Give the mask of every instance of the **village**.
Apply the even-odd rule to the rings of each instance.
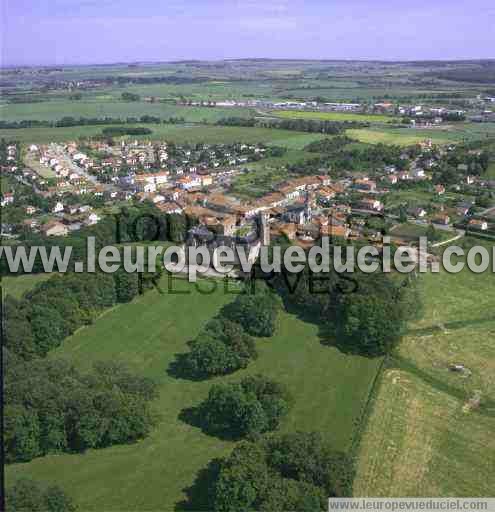
[[[392,235],[398,243],[415,243],[419,234],[434,234],[434,240],[454,238],[468,231],[488,236],[495,231],[495,182],[470,174],[468,164],[457,164],[461,181],[447,185],[432,183],[433,172],[440,162],[455,146],[437,147],[427,140],[410,154],[406,150],[401,156],[401,170],[391,164],[368,172],[346,173],[335,178],[330,170],[315,169],[315,175],[294,177],[273,185],[261,198],[240,198],[230,192],[232,180],[240,174],[250,172],[247,164],[277,153],[280,148],[252,144],[214,145],[203,144],[183,145],[134,141],[112,146],[103,141],[87,141],[82,146],[73,141],[66,144],[27,145],[24,161],[30,163],[32,168],[19,167],[18,153],[22,150],[16,145],[8,145],[6,163],[2,168],[3,174],[32,189],[33,194],[44,200],[45,208],[23,203],[25,217],[22,221],[22,228],[48,236],[65,236],[84,227],[96,224],[110,208],[132,202],[150,201],[163,214],[184,214],[196,219],[200,226],[212,228],[222,236],[248,238],[256,231],[256,218],[262,213],[267,218],[272,235],[282,235],[303,246],[310,246],[322,235],[354,240],[367,240],[378,244],[384,233]],[[15,187],[13,192],[4,192],[1,201],[2,209],[15,205]],[[8,223],[2,223],[2,235],[15,237],[20,228]],[[407,201],[409,188],[424,199]],[[472,198],[480,195],[480,191],[486,195],[480,205]],[[389,200],[398,196],[398,201]]]

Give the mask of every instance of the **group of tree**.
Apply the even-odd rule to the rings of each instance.
[[[59,487],[55,485],[46,486],[30,479],[23,478],[18,480],[12,485],[6,488],[5,495],[5,511],[10,512],[76,512],[77,508],[70,497]]]
[[[136,136],[148,135],[154,132],[148,128],[136,126],[132,127],[132,126],[127,127],[125,126],[114,126],[112,127],[107,127],[102,130],[102,135],[106,136],[115,137],[123,136],[127,135]]]
[[[156,208],[152,202],[145,202],[123,207],[120,213],[113,216],[105,216],[97,225],[85,227],[65,237],[47,237],[31,231],[22,231],[16,244],[12,248],[12,259],[20,262],[16,270],[7,259],[5,252],[0,255],[0,275],[17,274],[26,272],[33,273],[40,273],[45,271],[43,261],[38,251],[29,270],[22,264],[24,260],[17,255],[18,251],[25,251],[27,255],[32,247],[45,247],[48,253],[52,247],[58,247],[63,255],[66,246],[71,248],[68,269],[73,271],[75,262],[80,261],[87,261],[87,239],[94,236],[96,253],[106,246],[132,242],[169,241],[180,243],[186,240],[188,231],[197,221],[189,216],[174,214],[165,214]]]
[[[222,310],[222,315],[231,321],[240,324],[249,335],[257,337],[272,337],[276,328],[276,322],[280,304],[277,296],[261,281],[250,282],[246,287],[245,292],[239,295],[234,301],[226,305]]]
[[[408,321],[417,319],[422,309],[419,291],[412,278],[407,278],[403,281],[396,282],[385,274],[381,273],[374,274],[358,274],[359,288],[353,293],[348,293],[340,297],[335,316],[336,334],[349,351],[358,353],[365,356],[374,357],[390,354],[406,331]]]
[[[252,336],[259,337],[271,337],[275,330],[279,304],[278,297],[267,287],[258,282],[255,290],[246,290],[238,296],[233,302],[222,309],[218,316],[206,324],[197,337],[189,343],[190,351],[182,356],[178,364],[183,372],[197,378],[205,378],[216,375],[228,374],[242,368],[246,368],[251,360],[256,358],[257,354]]]
[[[257,358],[257,354],[253,338],[245,332],[240,325],[231,321],[220,315],[208,322],[195,339],[189,342],[190,351],[182,356],[179,361],[180,371],[194,378],[207,378],[211,376],[228,374],[242,368],[246,368],[250,361]]]
[[[393,273],[386,273],[379,269],[371,273],[365,273],[356,268],[353,273],[337,272],[332,266],[329,272],[313,272],[307,266],[304,271],[293,277],[294,282],[290,288],[286,285],[291,276],[277,275],[271,284],[283,296],[286,306],[307,319],[321,325],[328,332],[333,334],[334,341],[342,351],[373,357],[389,354],[397,344],[405,331],[408,321],[418,318],[422,311],[422,301],[418,281],[411,274],[406,277]],[[332,247],[330,257],[331,262],[336,247]]]
[[[118,444],[133,442],[146,436],[155,423],[155,415],[150,406],[150,401],[157,397],[157,385],[150,379],[134,375],[126,367],[115,362],[99,362],[94,364],[92,371],[82,374],[64,359],[36,359],[32,361],[19,361],[15,355],[7,353],[4,388],[4,446],[6,463],[24,462],[46,454],[64,452],[80,452],[90,448],[100,448]]]
[[[203,428],[208,433],[234,439],[238,439],[248,436],[253,436],[276,430],[281,422],[288,412],[291,404],[291,397],[286,387],[261,375],[246,377],[238,383],[222,383],[213,385],[206,400],[199,406],[199,414]]]
[[[44,357],[48,351],[58,346],[64,338],[72,334],[77,328],[91,323],[95,317],[105,309],[114,305],[117,300],[117,292],[113,275],[100,272],[86,274],[72,273],[56,275],[38,285],[18,300],[10,296],[6,297],[3,308],[4,322],[4,346],[22,359],[29,360],[38,357]]]
[[[211,464],[194,485],[190,493],[190,508],[220,512],[236,512],[242,510],[277,512],[281,510],[292,510],[300,512],[313,512],[327,509],[329,497],[350,497],[354,472],[351,460],[344,454],[333,450],[319,433],[296,433],[266,436],[253,442],[243,441],[237,445],[229,456]]]
[[[405,149],[399,147],[385,144],[380,144],[365,146],[359,146],[351,145],[353,141],[345,136],[340,136],[333,139],[326,139],[309,144],[305,149],[310,152],[318,153],[318,156],[302,160],[288,165],[287,170],[294,173],[304,175],[309,175],[314,174],[314,169],[329,168],[344,172],[358,171],[364,168],[368,169],[372,172],[376,170],[382,170],[385,165],[393,165],[400,169],[407,167],[407,161],[402,158]]]
[[[285,119],[229,117],[223,118],[217,121],[217,125],[226,126],[257,127],[315,133],[321,133],[331,135],[338,135],[344,133],[346,129],[355,128],[363,128],[369,126],[367,123],[352,121],[333,121],[302,119]]]
[[[109,116],[95,118],[66,116],[58,120],[53,121],[45,120],[28,119],[17,121],[10,121],[0,120],[0,129],[19,129],[41,127],[47,127],[51,128],[62,127],[88,126],[111,125],[120,125],[141,123],[146,124],[181,124],[185,123],[185,119],[181,117],[162,118],[148,115],[144,115],[140,117],[114,118]]]
[[[122,100],[124,101],[133,102],[140,101],[140,95],[138,94],[133,93],[129,92],[123,92],[121,95]]]

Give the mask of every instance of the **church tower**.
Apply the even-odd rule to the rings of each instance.
[[[261,231],[260,235],[261,241],[263,246],[269,246],[270,244],[270,236],[269,215],[264,212],[260,213],[260,231]]]

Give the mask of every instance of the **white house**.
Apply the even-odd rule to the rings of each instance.
[[[100,219],[100,217],[95,213],[90,213],[87,218],[85,222],[88,226],[97,224]]]
[[[8,192],[7,192],[3,194],[1,202],[1,206],[5,206],[9,204],[12,204],[14,200],[14,196],[12,193]]]
[[[54,213],[59,213],[63,211],[64,210],[64,206],[62,202],[57,202],[53,208],[52,211]]]

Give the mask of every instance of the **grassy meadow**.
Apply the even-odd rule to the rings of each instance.
[[[21,298],[24,293],[30,290],[39,283],[40,283],[48,279],[52,275],[47,273],[40,274],[28,274],[16,276],[1,276],[0,281],[2,292],[2,296],[10,295],[17,299]]]
[[[158,510],[171,511],[185,498],[184,489],[192,484],[197,473],[213,458],[227,455],[234,445],[207,435],[178,419],[182,410],[197,404],[205,397],[212,383],[222,380],[238,380],[248,373],[261,373],[288,385],[295,399],[293,408],[282,426],[283,431],[320,430],[336,449],[347,450],[351,447],[356,426],[359,421],[380,361],[345,355],[321,343],[316,326],[308,324],[285,312],[280,314],[279,325],[274,338],[257,340],[259,358],[246,369],[230,376],[201,382],[180,380],[166,372],[175,355],[187,351],[186,342],[195,336],[199,330],[234,295],[225,295],[221,283],[214,293],[203,296],[193,285],[182,279],[173,280],[173,287],[189,294],[167,294],[167,281],[163,280],[164,295],[152,291],[129,304],[116,307],[99,318],[94,325],[81,329],[50,356],[66,358],[84,370],[97,360],[112,359],[125,361],[137,371],[155,379],[161,386],[160,396],[155,405],[161,416],[159,424],[149,437],[138,443],[73,455],[52,455],[36,459],[26,464],[18,464],[7,467],[7,484],[20,476],[30,476],[45,482],[56,482],[75,499],[81,510],[88,511]],[[205,290],[212,286],[212,281],[200,281],[199,285]]]
[[[495,136],[495,123],[460,123],[455,125],[447,125],[437,128],[424,129],[420,128],[416,129],[408,128],[379,128],[357,129],[350,129],[346,131],[348,136],[361,142],[373,144],[383,143],[405,146],[417,144],[430,138],[434,144],[444,144],[487,139]]]
[[[428,139],[432,139],[435,144],[445,144],[451,142],[455,142],[456,138],[451,133],[439,130],[421,130],[402,128],[404,129],[386,129],[382,130],[364,129],[350,129],[346,130],[346,134],[351,138],[363,143],[374,144],[390,144],[403,146],[407,146],[417,144],[423,142]]]
[[[324,134],[299,132],[266,128],[234,127],[191,124],[180,125],[162,124],[158,125],[148,124],[136,124],[150,129],[154,132],[145,136],[132,136],[131,139],[160,140],[165,140],[177,143],[195,142],[216,143],[231,143],[235,142],[262,143],[284,146],[291,149],[302,149],[311,142],[324,138]],[[76,126],[78,127],[58,128],[1,129],[0,130],[0,138],[18,141],[22,143],[40,143],[59,142],[77,139],[81,137],[92,137],[100,134],[105,126]]]
[[[373,398],[373,407],[361,443],[354,493],[359,496],[491,496],[495,487],[495,383],[495,278],[494,274],[476,275],[467,270],[459,274],[428,274],[424,279],[425,317],[412,326],[400,345],[391,367],[382,374],[378,391]],[[449,364],[463,364],[469,370],[464,373],[448,371]],[[468,401],[475,397],[481,398],[481,406],[479,410],[469,408]]]
[[[252,113],[251,109],[240,108],[191,107],[171,105],[166,103],[136,102],[127,102],[109,98],[103,98],[99,101],[95,100],[65,101],[63,100],[24,104],[5,104],[0,107],[0,118],[5,121],[17,121],[33,119],[43,121],[55,121],[67,117],[82,117],[97,118],[110,117],[115,118],[140,117],[144,115],[149,115],[167,119],[171,117],[182,117],[189,122],[201,122],[205,119],[209,122],[214,122],[222,118],[231,116],[242,117],[250,117]]]
[[[326,121],[357,121],[375,123],[392,123],[397,122],[397,118],[392,116],[373,114],[346,113],[334,112],[323,112],[297,111],[289,110],[285,111],[281,110],[282,111],[271,111],[270,113],[278,117],[292,119],[310,119]]]

